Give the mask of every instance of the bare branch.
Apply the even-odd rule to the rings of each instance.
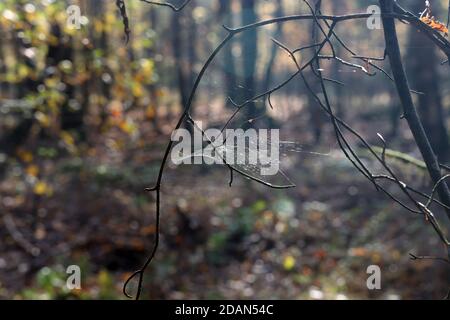
[[[140,0],[145,3],[160,6],[167,7],[171,9],[175,12],[178,12],[184,9],[191,1],[192,0],[186,0],[178,7],[168,2],[161,2],[145,0]]]

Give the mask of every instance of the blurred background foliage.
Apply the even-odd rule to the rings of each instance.
[[[126,277],[144,261],[155,234],[154,197],[143,192],[155,180],[164,148],[201,65],[225,34],[220,25],[237,25],[281,15],[308,12],[301,1],[261,0],[195,0],[180,13],[134,1],[126,1],[132,38],[126,45],[122,22],[113,0],[41,1],[3,0],[0,4],[0,240],[0,298],[33,299],[122,299],[121,287]],[[288,191],[273,191],[239,177],[232,188],[227,188],[228,172],[222,167],[170,166],[163,185],[162,246],[146,277],[144,298],[288,298],[292,299],[405,298],[442,298],[447,291],[448,268],[432,261],[410,262],[408,252],[441,255],[442,247],[422,219],[408,215],[373,189],[338,152],[330,126],[298,79],[273,96],[275,111],[260,98],[232,125],[280,128],[283,139],[295,142],[297,152],[283,155],[283,168],[299,187]],[[207,126],[222,125],[233,110],[226,97],[241,101],[285,79],[294,69],[289,57],[272,45],[273,36],[294,48],[311,42],[311,23],[293,22],[242,35],[225,48],[206,75],[195,100],[194,115]],[[347,85],[333,87],[333,101],[338,113],[376,144],[376,132],[383,132],[391,147],[420,159],[401,113],[392,83],[380,73],[374,79],[341,65],[324,63],[325,73]],[[448,115],[450,106],[448,68],[439,64],[444,59],[421,35],[404,25],[399,25],[405,60],[414,89],[427,93],[416,100],[437,153],[443,162],[448,160]],[[368,31],[364,21],[344,23],[337,31],[362,55],[383,56],[382,30]],[[398,160],[391,160],[403,177],[423,191],[431,188],[422,169]],[[375,1],[330,1],[323,1],[323,11],[338,14],[364,11]],[[383,269],[383,290],[375,292],[366,290],[366,266],[375,263]],[[78,264],[82,271],[82,289],[71,291],[65,287],[67,265]],[[68,6],[78,5],[81,13],[79,30],[68,23]],[[447,15],[445,1],[432,1],[436,16],[443,21]],[[423,6],[422,0],[404,2],[416,14]]]

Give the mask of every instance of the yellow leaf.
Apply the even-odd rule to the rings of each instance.
[[[354,247],[356,248],[351,248],[349,251],[350,256],[357,257],[363,257],[367,255],[368,254],[368,250],[362,247]]]
[[[140,72],[147,77],[151,77],[152,74],[154,69],[154,64],[152,60],[148,59],[141,59],[140,62]]]
[[[112,280],[110,274],[105,270],[101,270],[98,275],[98,281],[101,287],[106,287],[112,284]]]
[[[135,125],[129,120],[125,120],[121,122],[120,121],[119,127],[120,127],[122,131],[128,134],[133,134],[136,130],[137,129]]]
[[[23,161],[28,163],[32,161],[33,159],[33,154],[29,151],[21,149],[17,151],[17,156]]]
[[[156,115],[155,108],[152,104],[151,106],[148,106],[145,112],[146,118],[150,120],[154,119],[155,115]]]
[[[39,181],[34,185],[33,192],[37,195],[41,195],[39,196],[46,195],[50,195],[53,193],[53,189],[47,183],[43,181]]]
[[[134,96],[137,97],[142,97],[144,92],[143,93],[143,88],[140,84],[136,82],[132,87],[132,91]]]
[[[292,270],[295,266],[296,262],[295,258],[291,255],[289,255],[284,258],[283,265],[284,269],[288,271]]]
[[[43,127],[49,127],[50,123],[50,120],[48,116],[42,112],[38,111],[37,113],[36,111],[35,117],[38,121]]]
[[[39,169],[38,166],[34,165],[29,165],[26,169],[26,174],[30,176],[36,177],[39,173]]]
[[[40,195],[44,195],[46,193],[47,189],[47,184],[44,182],[39,181],[34,185],[34,189],[33,190],[35,194]]]
[[[66,144],[69,146],[73,146],[75,143],[75,141],[72,135],[69,133],[65,131],[61,132],[61,138],[64,142]]]

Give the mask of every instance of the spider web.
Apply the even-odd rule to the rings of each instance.
[[[284,171],[284,162],[289,159],[292,154],[307,154],[315,156],[326,157],[330,156],[331,148],[326,153],[315,151],[316,147],[312,147],[293,141],[279,141],[273,142],[269,135],[264,143],[260,144],[258,140],[246,139],[244,148],[240,145],[227,141],[226,135],[223,143],[217,143],[211,138],[206,136],[205,132],[198,127],[194,122],[194,130],[198,130],[202,134],[206,141],[206,143],[194,150],[193,153],[184,158],[200,158],[214,160],[215,165],[225,165],[249,179],[277,188],[285,188],[294,187],[295,185]],[[270,168],[278,168],[276,174],[263,174],[264,169]],[[278,158],[275,159],[271,158],[273,148],[278,148]],[[270,162],[265,161],[261,161],[261,153],[269,156]],[[254,164],[249,161],[252,156],[256,161]],[[207,147],[210,148],[206,155],[204,151]],[[209,155],[210,150],[213,156]],[[226,156],[231,154],[233,157]]]

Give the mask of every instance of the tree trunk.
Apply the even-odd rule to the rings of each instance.
[[[266,91],[270,89],[270,84],[271,84],[273,68],[279,48],[276,44],[272,44],[271,52],[268,64],[266,69],[263,86],[262,90]],[[275,15],[277,17],[285,16],[284,15],[283,0],[277,0],[276,3],[277,3],[277,7]],[[276,29],[274,33],[274,38],[276,39],[282,36],[282,27],[283,25],[284,24],[280,23],[276,25]]]
[[[313,95],[308,92],[308,109],[310,117],[310,122],[313,130],[313,134],[315,143],[319,142],[322,134],[322,129],[325,119],[325,115],[319,107]],[[312,43],[318,43],[319,39],[319,33],[320,31],[315,21],[313,19],[311,22],[311,30]],[[312,89],[315,90],[319,84],[318,79],[317,81],[315,76],[311,71],[310,77],[315,80],[311,84]],[[316,0],[315,5],[315,9],[316,15],[321,10],[322,0]],[[319,69],[319,63],[316,59],[312,66],[315,70]],[[312,53],[315,54],[315,48]]]
[[[187,26],[186,28],[188,33],[187,36],[187,53],[188,55],[187,60],[186,73],[187,73],[186,77],[188,80],[188,85],[190,91],[193,86],[195,79],[195,65],[198,61],[196,49],[197,37],[197,28],[196,23],[194,18],[193,20],[193,8],[195,8],[195,0],[192,0],[189,7],[186,11],[187,19]]]
[[[411,95],[407,77],[403,67],[396,29],[395,22],[392,17],[383,17],[383,22],[386,48],[400,101],[402,105],[405,118],[406,119],[426,165],[431,178],[434,184],[438,183],[442,177],[440,166],[415,108]],[[444,182],[439,184],[437,190],[440,198],[445,205],[450,206],[450,192],[447,184]],[[391,14],[393,11],[393,0],[380,0],[380,5],[382,14]],[[447,210],[447,214],[450,219],[450,210]]]
[[[235,60],[233,54],[233,40],[223,49],[224,53],[224,75],[226,96],[230,96],[235,90],[236,82],[236,71]],[[233,0],[220,0],[219,5],[219,16],[223,21],[224,25],[229,26],[233,26],[232,12],[232,8]]]
[[[256,71],[257,49],[257,32],[255,28],[253,28],[242,35],[241,43],[243,60],[243,85],[245,89],[244,96],[248,99],[256,95],[255,75]],[[256,7],[256,0],[242,0],[242,24],[245,25],[253,23],[257,20]],[[245,107],[245,114],[247,119],[252,118],[258,115],[256,105],[253,101]]]
[[[180,95],[182,107],[184,108],[187,104],[189,97],[189,82],[185,74],[183,66],[183,57],[182,53],[184,50],[182,43],[182,30],[179,15],[174,14],[171,20],[171,24],[173,32],[172,35],[172,45],[173,53],[175,61],[175,66],[177,73],[178,83],[178,87]]]
[[[438,70],[439,63],[435,47],[423,33],[419,32],[412,27],[409,36],[409,44],[408,53],[405,59],[406,64],[410,70],[410,76],[412,88],[425,94],[418,96],[418,108],[420,117],[429,138],[434,151],[437,155],[440,161],[447,161],[449,158],[449,140],[444,116],[440,86],[441,82]],[[423,11],[424,7],[424,1],[420,0],[413,0],[412,11],[417,12]]]

